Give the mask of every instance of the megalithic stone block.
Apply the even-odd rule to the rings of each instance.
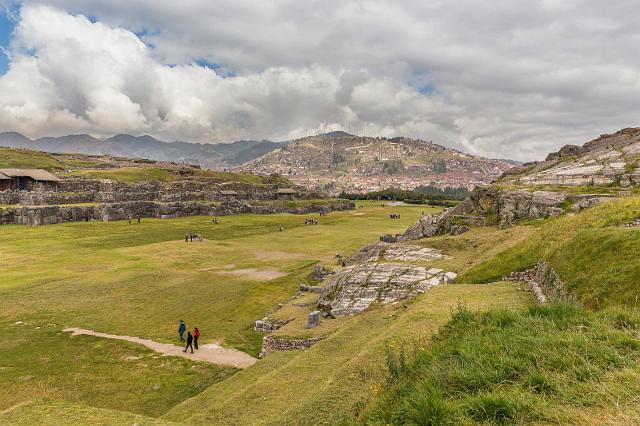
[[[308,323],[307,328],[314,328],[319,324],[321,312],[317,310],[312,312],[311,312],[308,317]]]

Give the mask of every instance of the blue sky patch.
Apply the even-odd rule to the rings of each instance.
[[[434,86],[430,85],[425,85],[419,88],[419,92],[428,96],[430,96],[434,94],[435,90]]]
[[[9,46],[11,35],[15,27],[15,23],[8,17],[6,11],[0,7],[0,46],[5,49]],[[8,58],[4,53],[0,53],[0,75],[5,74],[8,68]]]

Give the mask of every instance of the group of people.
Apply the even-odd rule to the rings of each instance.
[[[194,240],[199,241],[203,241],[203,236],[200,234],[190,233],[192,234],[185,234],[185,242],[193,242]]]
[[[179,339],[181,343],[186,342],[186,346],[183,352],[187,352],[189,348],[193,354],[194,352],[194,346],[197,351],[198,349],[198,341],[201,335],[200,331],[196,326],[193,330],[193,334],[191,331],[187,331],[186,325],[184,321],[180,320],[178,329]],[[186,330],[187,334],[186,338],[185,340],[184,334]]]
[[[306,218],[304,222],[305,226],[310,225],[316,225],[318,224],[318,220],[311,218]]]
[[[128,223],[131,224],[132,222],[132,218],[133,220],[132,216],[128,216]],[[141,223],[141,219],[138,215],[137,219],[137,223]]]
[[[388,216],[392,219],[400,219],[400,214],[391,214]]]

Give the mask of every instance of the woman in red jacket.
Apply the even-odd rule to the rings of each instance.
[[[195,326],[193,334],[194,342],[194,346],[197,351],[198,348],[198,340],[200,336],[200,332],[198,328],[196,327]]]

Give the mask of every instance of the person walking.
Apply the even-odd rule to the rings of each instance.
[[[184,342],[185,340],[183,336],[183,335],[186,330],[186,326],[183,320],[180,320],[180,322],[178,330],[180,342]]]
[[[196,327],[195,326],[193,334],[194,342],[193,341],[195,349],[198,350],[198,340],[200,336],[200,330]]]
[[[194,353],[193,344],[193,337],[191,333],[192,332],[187,332],[186,346],[184,350],[182,351],[186,353],[188,348],[192,349],[191,350],[192,355]]]

